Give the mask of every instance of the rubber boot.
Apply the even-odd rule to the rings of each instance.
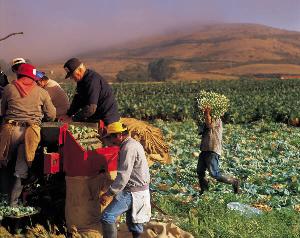
[[[22,192],[23,188],[23,186],[21,182],[21,178],[17,177],[15,177],[15,179],[12,190],[10,194],[10,200],[9,198],[10,206],[15,207],[18,205],[18,200]]]
[[[199,195],[202,195],[204,192],[209,190],[208,182],[204,177],[203,179],[199,179],[200,190]]]
[[[240,193],[240,187],[239,189],[240,184],[239,180],[231,177],[221,176],[218,179],[217,177],[217,181],[219,181],[227,184],[231,184],[233,188],[233,192],[236,194]]]
[[[117,238],[117,229],[116,224],[111,224],[104,222],[102,222],[103,238]]]
[[[132,237],[135,238],[140,238],[141,237],[141,233],[136,232],[132,232]]]
[[[234,179],[234,183],[232,184],[234,193],[236,194],[240,194],[241,193],[240,186],[240,181],[238,179]]]

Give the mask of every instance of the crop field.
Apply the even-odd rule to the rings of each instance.
[[[149,120],[160,119],[169,121],[174,120],[181,121],[192,118],[193,112],[195,95],[202,90],[211,91],[223,94],[230,99],[230,108],[224,119],[226,123],[247,123],[263,119],[267,121],[280,122],[287,122],[288,120],[300,117],[300,102],[299,98],[300,84],[300,80],[285,80],[273,79],[260,81],[247,79],[240,80],[182,82],[153,83],[137,84],[112,84],[119,104],[119,109],[123,117],[133,117],[138,119]],[[74,91],[74,85],[69,84],[64,87],[71,98]]]
[[[148,120],[159,118],[165,120],[183,120],[191,118],[194,105],[194,96],[202,90],[211,91],[223,94],[228,97],[231,103],[229,111],[226,115],[225,122],[234,123],[247,123],[263,119],[268,121],[285,122],[291,118],[299,117],[299,110],[300,102],[299,98],[300,84],[300,80],[279,80],[275,79],[263,81],[251,80],[248,79],[235,81],[205,81],[186,83],[162,83],[138,85],[132,84],[118,84],[114,86],[122,115]]]
[[[300,109],[300,80],[281,80],[275,79],[260,81],[244,79],[236,81],[203,81],[199,82],[132,84],[113,84],[122,116],[146,120],[161,128],[170,147],[173,163],[169,165],[161,165],[157,164],[151,167],[153,200],[182,227],[197,237],[300,237],[300,170],[299,166],[300,154],[300,128],[289,124],[299,125]],[[210,190],[201,196],[197,195],[199,190],[196,174],[196,168],[199,151],[200,137],[197,132],[197,126],[193,120],[194,102],[195,95],[201,90],[212,91],[224,94],[230,99],[230,108],[223,119],[225,123],[223,145],[223,152],[220,166],[222,171],[237,177],[242,181],[242,194],[237,195],[233,194],[231,186],[219,183],[210,178]],[[263,211],[261,215],[250,216],[229,210],[226,206],[228,202],[238,202],[256,207]]]
[[[299,128],[292,128],[284,124],[259,122],[246,125],[234,125],[230,124],[225,126],[223,152],[221,163],[221,167],[225,172],[239,177],[243,182],[243,194],[248,201],[252,204],[259,203],[264,204],[266,210],[274,208],[278,208],[292,206],[296,206],[300,204],[300,180],[299,176],[300,172],[299,164],[300,152],[300,132]],[[198,183],[195,172],[198,156],[200,140],[197,134],[197,128],[193,121],[185,121],[184,123],[174,122],[167,123],[160,121],[155,122],[165,133],[166,137],[170,144],[171,152],[174,161],[171,165],[157,166],[153,171],[153,186],[155,191],[168,192],[172,192],[177,195],[185,196],[188,200],[190,196],[197,195],[197,191]],[[211,192],[231,193],[232,187],[219,183],[215,184],[212,180]]]
[[[300,231],[300,177],[299,161],[300,155],[300,128],[289,127],[286,124],[260,121],[242,125],[226,124],[224,130],[223,153],[220,165],[222,172],[235,176],[242,180],[242,194],[236,195],[232,193],[232,187],[210,179],[210,190],[201,196],[198,195],[199,188],[196,176],[197,152],[199,152],[199,145],[200,141],[195,123],[189,120],[184,122],[166,122],[159,120],[154,123],[163,130],[170,145],[171,153],[174,160],[171,165],[157,165],[152,168],[152,183],[154,200],[169,213],[176,217],[179,224],[197,237],[299,237]],[[230,202],[238,202],[256,207],[263,211],[263,215],[251,216],[228,210],[225,205]]]
[[[151,185],[152,197],[153,202],[177,225],[197,237],[244,237],[279,237],[300,237],[300,127],[297,121],[300,117],[300,80],[279,80],[275,79],[259,81],[245,79],[232,81],[210,81],[175,83],[171,82],[163,83],[131,84],[112,84],[119,104],[119,109],[123,117],[130,117],[145,120],[161,129],[170,148],[170,154],[173,159],[172,164],[167,165],[155,164],[150,168],[152,177]],[[209,190],[199,197],[199,187],[196,175],[196,168],[199,152],[200,137],[193,117],[194,109],[194,97],[202,90],[211,91],[224,94],[230,101],[229,109],[224,118],[223,150],[220,162],[221,172],[237,177],[241,180],[242,194],[233,194],[231,185],[219,183],[209,177]],[[261,209],[261,214],[250,214],[228,209],[227,204],[231,202],[237,202]],[[63,85],[71,99],[74,92],[74,84]],[[162,213],[153,207],[153,217],[160,217]]]

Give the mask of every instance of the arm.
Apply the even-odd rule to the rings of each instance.
[[[205,123],[208,128],[212,129],[213,127],[213,123],[211,115],[211,108],[209,107],[205,107],[203,111],[204,111]]]
[[[67,112],[70,106],[70,105],[67,94],[65,92],[61,87],[57,87],[56,91],[57,97],[58,99],[59,97],[59,105],[56,109],[57,111],[57,115],[65,115]]]
[[[45,95],[43,103],[42,110],[45,116],[45,119],[48,121],[54,121],[54,120],[56,117],[56,109],[53,104],[49,95],[47,91],[46,93],[46,90],[44,95]]]
[[[91,116],[96,112],[97,106],[96,104],[92,104],[85,106],[82,110],[78,111],[73,117],[73,120],[76,121],[84,121],[89,117]]]
[[[81,107],[82,105],[82,101],[78,93],[76,93],[73,98],[72,102],[68,111],[67,110],[67,115],[70,116],[74,115]]]
[[[118,163],[119,163],[117,176],[113,183],[111,185],[106,193],[106,195],[111,196],[115,195],[119,192],[124,189],[128,182],[130,178],[134,165],[136,154],[137,153],[135,149],[128,148],[123,151],[120,151],[119,159]]]
[[[99,98],[100,94],[102,89],[100,85],[99,80],[98,78],[92,78],[87,81],[87,98],[88,96],[87,104],[82,109],[82,110],[77,113],[76,113],[74,117],[76,121],[83,121],[92,116],[96,111]]]
[[[128,150],[120,152],[119,159],[118,163],[119,163],[117,176],[116,178],[109,188],[107,192],[103,194],[100,198],[100,202],[102,205],[106,205],[112,198],[114,196],[118,193],[124,189],[128,182],[132,172],[134,164],[134,159],[136,155],[136,151],[135,150],[131,150],[131,152],[128,148]]]

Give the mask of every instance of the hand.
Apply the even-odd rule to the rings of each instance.
[[[4,160],[0,160],[0,168],[5,168],[7,165],[8,162],[5,158]]]
[[[72,118],[67,115],[63,115],[59,117],[58,120],[58,121],[62,122],[66,122],[67,123],[72,122]]]
[[[209,106],[207,106],[204,108],[203,109],[204,114],[208,115],[209,114],[210,116],[211,112],[211,107]]]
[[[103,194],[100,198],[100,203],[105,206],[106,205],[107,205],[112,198],[113,197],[106,194]]]
[[[212,128],[212,121],[211,112],[211,108],[210,106],[206,106],[203,110],[204,113],[205,123],[208,128]]]

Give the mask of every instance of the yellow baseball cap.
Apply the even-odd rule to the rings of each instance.
[[[120,133],[125,131],[128,129],[124,126],[123,125],[123,124],[118,121],[119,122],[114,122],[108,125],[107,128],[107,135],[118,133]]]

